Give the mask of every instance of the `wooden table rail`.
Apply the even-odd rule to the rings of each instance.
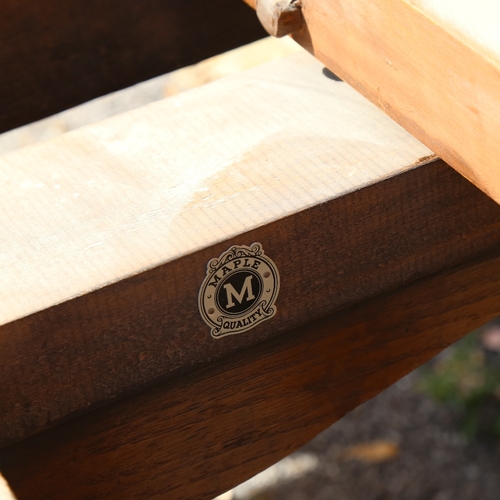
[[[440,350],[500,312],[500,207],[347,85],[328,76],[319,62],[306,53],[279,60],[0,158],[0,253],[2,276],[0,287],[0,439],[0,467],[20,500],[40,498],[210,498],[230,488],[299,447],[338,418],[436,354]],[[279,272],[280,283],[274,315],[241,333],[214,338],[200,311],[199,293],[210,261],[234,246],[249,246],[258,241]],[[244,283],[229,282],[222,267],[219,281],[225,283],[229,303],[212,306],[229,312],[231,297],[241,304],[252,297],[251,276],[263,282],[262,294],[268,293],[267,277],[250,270]]]

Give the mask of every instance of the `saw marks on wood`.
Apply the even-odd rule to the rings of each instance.
[[[3,273],[0,291],[0,370],[2,407],[0,435],[3,444],[24,437],[203,364],[207,364],[333,312],[489,251],[500,243],[500,207],[433,155],[429,150],[343,82],[326,77],[321,64],[305,52],[244,72],[1,157],[0,252]],[[198,310],[198,292],[209,262],[234,245],[248,245],[259,241],[281,275],[276,315],[246,333],[213,339]]]
[[[345,85],[324,77],[321,64],[306,55],[298,55],[157,103],[0,158],[2,192],[0,253],[4,272],[0,297],[0,322],[5,323],[192,252],[258,226],[400,172],[431,152]]]

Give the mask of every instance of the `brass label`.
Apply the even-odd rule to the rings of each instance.
[[[233,246],[219,256],[208,262],[206,276],[200,288],[199,297],[199,310],[204,321],[211,329],[212,338],[220,338],[225,336],[244,332],[273,317],[277,313],[275,303],[279,290],[279,274],[275,263],[265,255],[261,243],[254,243],[249,246]]]

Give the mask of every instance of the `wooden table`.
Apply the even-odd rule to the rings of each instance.
[[[272,62],[48,141],[0,157],[1,189],[0,379],[0,467],[19,499],[150,498],[213,498],[292,452],[351,410],[500,312],[500,207],[387,116],[305,52]],[[220,268],[217,297],[226,290],[228,303],[212,302],[236,324],[211,328],[203,288],[209,262],[235,247],[248,251],[244,283],[228,279],[241,270]],[[46,63],[48,81],[54,78],[62,47],[84,35],[62,29],[72,9],[47,19],[56,41],[40,49],[55,66]],[[100,13],[112,17],[117,11],[139,30],[185,11],[175,2],[152,10],[144,19],[110,1]],[[49,113],[101,91],[77,86],[78,75],[74,70],[65,82],[74,86],[72,97],[46,106]],[[20,110],[15,119],[4,116],[8,127],[44,114],[13,98]],[[251,23],[252,13],[233,1],[222,9],[228,19]],[[148,50],[156,54],[156,45],[134,52],[129,45],[113,54],[132,58],[132,69]],[[99,7],[75,1],[72,6],[87,24]],[[277,292],[268,307],[268,318],[261,322],[257,307],[269,289]],[[101,58],[93,58],[87,79],[99,82]],[[312,42],[316,40],[309,10],[312,0],[302,7]],[[22,66],[22,79],[37,78],[38,67]],[[276,273],[271,286],[264,270],[265,256]],[[25,11],[16,11],[16,23],[34,14],[26,1]],[[198,30],[216,29],[200,13]],[[19,61],[0,56],[4,68],[12,70]],[[232,42],[242,43],[246,32],[235,29]],[[132,82],[113,73],[113,86]],[[231,296],[242,310],[231,317]],[[79,54],[84,62],[93,52],[87,47]],[[100,34],[99,22],[88,24]]]

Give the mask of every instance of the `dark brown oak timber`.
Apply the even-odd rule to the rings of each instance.
[[[0,401],[0,444],[16,441],[156,383],[218,359],[361,301],[497,248],[500,243],[500,207],[441,161],[433,161],[428,150],[347,85],[324,77],[321,64],[305,53],[251,70],[37,145],[1,157],[0,226]],[[248,245],[259,241],[282,276],[276,315],[249,331],[215,340],[198,312],[198,292],[205,276],[207,263],[233,245]]]
[[[496,253],[422,279],[244,350],[209,367],[149,389],[142,393],[90,413],[0,451],[0,468],[20,500],[82,500],[86,498],[117,499],[210,499],[270,465],[305,443],[347,412],[373,396],[462,336],[500,312],[500,255]]]
[[[263,37],[265,33],[250,9],[241,3],[233,0],[143,0],[139,2],[128,0],[45,0],[41,2],[26,0],[3,0],[0,4],[0,132],[34,121],[97,97],[198,61]]]

